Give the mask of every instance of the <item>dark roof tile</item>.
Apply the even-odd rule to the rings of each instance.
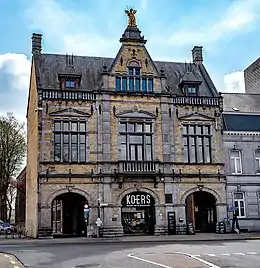
[[[81,86],[82,90],[93,90],[99,88],[101,85],[101,74],[103,69],[103,65],[105,65],[109,68],[112,64],[114,59],[112,58],[82,56],[73,56],[74,58],[73,62],[74,68],[76,74],[81,74],[82,76]],[[39,83],[41,88],[54,88],[58,89],[59,87],[58,74],[66,74],[66,55],[54,54],[42,54],[39,65],[40,71]],[[166,82],[169,89],[173,94],[184,95],[178,86],[182,77],[185,73],[185,63],[154,61],[157,70],[164,69],[167,78]],[[194,64],[193,73],[196,78],[202,81],[199,94],[202,96],[217,96],[217,92],[204,66],[198,66]]]

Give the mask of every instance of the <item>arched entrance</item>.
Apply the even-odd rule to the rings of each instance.
[[[81,236],[85,234],[86,230],[86,224],[84,218],[84,206],[88,204],[88,202],[85,197],[77,193],[70,192],[68,193],[64,193],[58,196],[53,200],[52,205],[52,220],[53,236]]]
[[[203,191],[198,191],[189,195],[186,199],[186,218],[188,222],[192,222],[194,225],[196,233],[197,232],[215,232],[217,219],[216,210],[216,199],[211,193]]]
[[[155,201],[153,197],[149,193],[137,191],[137,192],[128,193],[123,197],[122,202],[122,223],[124,234],[133,235],[150,235],[154,233],[155,221]]]

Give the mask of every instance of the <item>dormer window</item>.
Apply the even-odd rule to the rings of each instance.
[[[197,88],[193,86],[188,86],[187,89],[187,95],[190,96],[196,96],[197,94]]]
[[[65,84],[66,88],[75,88],[76,84],[76,82],[74,81],[66,81]]]
[[[187,65],[185,63],[185,72],[182,77],[179,84],[180,89],[182,90],[184,95],[191,97],[195,97],[200,95],[199,92],[199,88],[202,83],[201,77],[198,74],[198,72],[196,72],[197,66],[193,64]]]
[[[141,73],[141,68],[138,62],[134,61],[132,61],[128,66],[128,73],[129,74],[125,75],[116,76],[115,81],[116,91],[127,92],[153,92],[153,78],[151,77],[142,76]]]
[[[81,75],[73,74],[61,75],[63,74],[59,75],[60,87],[60,88],[64,90],[77,89],[80,87]]]

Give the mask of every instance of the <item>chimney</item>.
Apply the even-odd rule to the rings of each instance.
[[[204,47],[200,46],[196,46],[192,49],[192,53],[193,63],[198,64],[204,63],[203,62],[203,57],[202,48]]]
[[[42,46],[41,41],[42,43],[42,34],[39,34],[33,33],[32,38],[32,53],[35,57],[35,55],[39,55],[41,54]]]

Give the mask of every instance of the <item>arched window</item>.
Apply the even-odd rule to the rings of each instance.
[[[153,78],[151,77],[143,76],[141,72],[141,66],[138,61],[132,60],[134,61],[130,61],[127,65],[128,71],[128,75],[124,76],[116,76],[115,82],[116,90],[116,91],[131,92],[153,92]]]

